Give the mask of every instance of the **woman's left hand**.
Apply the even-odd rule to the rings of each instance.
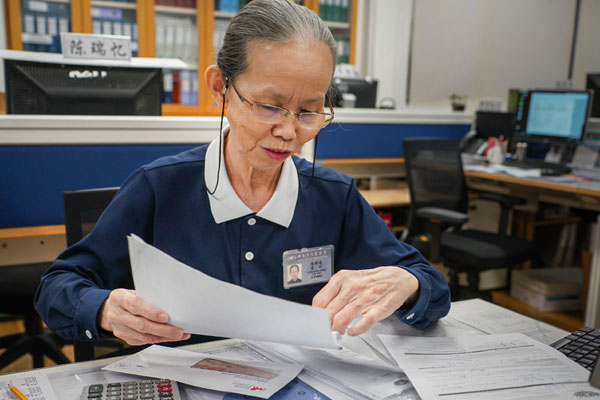
[[[414,303],[418,295],[419,283],[416,277],[405,269],[392,266],[361,270],[342,270],[333,275],[329,281],[313,298],[313,306],[324,308],[328,310],[330,315],[332,330],[344,333],[349,325],[355,318],[362,316],[360,320],[349,329],[347,333],[351,336],[356,336],[366,332],[378,321],[386,318],[403,305]]]

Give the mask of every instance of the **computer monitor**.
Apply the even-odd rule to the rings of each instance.
[[[587,73],[586,88],[589,90],[593,90],[594,98],[593,104],[592,104],[590,117],[595,118],[600,118],[600,73]]]
[[[355,108],[376,108],[377,84],[378,83],[376,79],[350,78],[335,78],[334,82],[338,88],[343,93],[353,93],[356,97]]]
[[[531,90],[520,95],[516,116],[515,127],[515,134],[521,139],[543,140],[553,142],[582,141],[585,128],[590,111],[593,94],[589,91],[573,90]]]
[[[115,115],[161,115],[162,81],[162,73],[160,68],[138,68],[114,66],[85,65],[62,63],[54,63],[9,59],[4,59],[7,113],[12,114]]]

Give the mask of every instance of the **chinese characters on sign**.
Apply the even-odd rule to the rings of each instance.
[[[61,33],[61,40],[63,56],[67,58],[106,59],[117,60],[131,60],[131,39],[127,36],[104,35],[73,33]]]

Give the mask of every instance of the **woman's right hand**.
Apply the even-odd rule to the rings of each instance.
[[[112,332],[117,337],[123,340],[130,345],[138,345],[163,342],[187,340],[191,335],[167,323],[169,318],[166,312],[148,303],[137,297],[135,290],[121,289],[114,289],[105,301],[99,313],[100,325],[104,330]]]

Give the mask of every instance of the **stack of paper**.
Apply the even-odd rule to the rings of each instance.
[[[297,376],[304,366],[300,364],[288,363],[270,363],[262,361],[249,361],[164,347],[156,345],[102,368],[109,371],[166,379],[170,379],[183,383],[207,389],[225,392],[237,393],[262,398],[268,398]]]
[[[528,392],[529,388],[543,386],[543,390],[552,393],[556,384],[586,383],[589,375],[588,371],[551,347],[542,344],[522,334],[508,334],[445,338],[401,337],[381,334],[381,339],[398,364],[403,369],[422,398],[429,399],[499,398],[497,399],[516,398]]]

